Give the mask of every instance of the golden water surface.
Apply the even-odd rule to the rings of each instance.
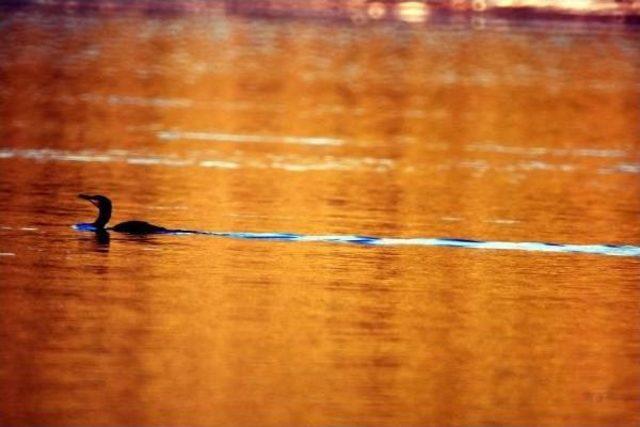
[[[92,220],[95,208],[75,196],[80,192],[106,194],[115,202],[114,223],[138,217],[172,228],[222,231],[410,237],[447,237],[514,242],[535,241],[578,244],[640,245],[640,58],[637,29],[620,27],[485,27],[409,25],[390,22],[359,26],[346,22],[250,18],[219,13],[161,16],[139,13],[23,11],[0,11],[0,423],[4,425],[369,426],[478,425],[639,425],[640,417],[640,258],[595,255],[410,246],[370,246],[315,242],[284,242],[187,235],[128,236],[112,233],[109,242],[69,228],[73,223]]]

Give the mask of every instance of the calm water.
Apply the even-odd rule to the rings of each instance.
[[[268,426],[387,425],[639,425],[640,415],[640,257],[608,253],[605,244],[640,247],[640,58],[637,29],[619,27],[487,28],[409,26],[393,23],[364,25],[300,20],[260,20],[217,13],[170,16],[95,13],[79,14],[0,11],[0,423],[7,425],[190,425]],[[107,194],[115,203],[114,223],[138,217],[172,228],[245,233],[289,233],[336,238],[278,240],[189,235],[134,237],[113,234],[107,243],[69,227],[94,218],[94,207],[75,197],[79,192]],[[343,244],[353,234],[389,238],[455,238],[487,241],[508,247],[455,248],[392,240],[383,245]],[[523,242],[549,242],[599,248],[588,253],[544,252]]]

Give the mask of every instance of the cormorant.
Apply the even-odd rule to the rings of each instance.
[[[172,231],[163,227],[157,226],[144,221],[133,220],[120,223],[112,227],[105,227],[111,218],[112,208],[112,203],[110,199],[102,195],[93,195],[79,194],[78,197],[89,201],[99,209],[97,219],[92,223],[84,223],[76,224],[75,228],[82,230],[100,232],[111,231],[133,234],[143,234],[164,233]]]

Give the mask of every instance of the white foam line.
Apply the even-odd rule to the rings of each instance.
[[[640,164],[621,164],[614,167],[613,171],[625,173],[630,173],[635,174],[640,173]]]
[[[0,251],[0,256],[4,256],[8,257],[15,256],[15,253],[1,252]]]
[[[165,157],[153,156],[139,156],[129,157],[129,152],[122,150],[111,150],[106,154],[88,151],[78,152],[71,152],[49,149],[36,149],[16,150],[0,149],[0,159],[16,157],[28,159],[47,161],[93,162],[122,162],[134,165],[154,165],[177,166],[189,166],[194,164],[194,160]]]
[[[235,169],[239,168],[241,166],[236,162],[225,161],[209,160],[202,160],[204,161],[200,161],[199,166],[203,167],[212,168]]]
[[[328,145],[335,146],[342,145],[344,141],[341,139],[326,137],[277,136],[240,134],[206,132],[183,131],[160,131],[156,133],[158,139],[167,141],[184,140],[210,141],[221,142],[256,143],[280,143],[291,144],[314,145]]]
[[[515,224],[519,222],[520,221],[508,219],[492,219],[494,220],[490,220],[484,221],[488,223],[499,224]]]
[[[154,157],[131,157],[126,159],[126,163],[134,165],[155,165],[178,166],[188,166],[193,164],[193,161],[189,160],[174,159],[170,158]]]
[[[0,148],[0,160],[4,159],[19,158],[40,161],[93,162],[107,162],[124,163],[143,166],[156,165],[176,167],[196,166],[208,168],[231,169],[237,169],[246,167],[263,169],[268,168],[278,169],[294,172],[342,170],[340,171],[365,170],[384,173],[397,167],[392,159],[377,159],[365,157],[361,159],[351,158],[335,158],[331,156],[325,156],[322,162],[305,163],[303,158],[298,161],[296,157],[281,157],[275,158],[270,161],[257,161],[242,159],[235,161],[230,160],[198,159],[171,157],[135,155],[124,150],[109,150],[105,152],[83,151],[76,152],[51,149],[16,149]],[[465,168],[474,170],[481,174],[491,169],[512,173],[516,171],[552,171],[573,172],[577,168],[572,165],[554,165],[542,162],[528,162],[497,168],[484,161],[468,161],[455,164],[444,164],[436,165],[436,170],[450,170],[455,167]],[[616,167],[596,170],[600,174],[625,173],[640,174],[640,165],[634,164],[621,164]],[[401,169],[407,172],[414,172],[416,168],[412,166]],[[456,221],[460,219],[442,217],[443,221]]]
[[[563,156],[597,157],[610,158],[617,158],[627,156],[626,150],[608,149],[570,148],[530,147],[509,146],[496,144],[473,144],[466,146],[466,151],[477,152],[488,152],[508,154],[534,156],[546,155]]]
[[[113,160],[110,156],[100,155],[94,155],[72,154],[55,154],[50,157],[55,160],[68,161],[91,162],[109,162]]]
[[[354,170],[369,170],[377,172],[384,172],[390,170],[393,166],[393,162],[388,159],[363,158],[362,160],[349,158],[341,159],[335,159],[330,156],[324,159],[324,163],[301,163],[278,161],[223,160],[207,159],[195,159],[171,157],[135,155],[123,150],[110,150],[106,154],[88,151],[78,152],[71,152],[49,149],[34,149],[20,150],[0,149],[0,159],[15,157],[40,161],[101,162],[125,163],[130,165],[147,166],[156,165],[176,167],[196,166],[206,168],[229,169],[237,169],[247,167],[265,169],[271,168],[295,172],[341,170],[345,171]]]
[[[154,98],[120,95],[103,95],[86,93],[80,96],[81,101],[96,102],[105,102],[109,104],[116,105],[148,106],[173,107],[187,108],[193,105],[193,101],[188,99],[178,98],[173,99],[169,98]]]

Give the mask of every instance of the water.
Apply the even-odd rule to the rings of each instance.
[[[640,301],[640,145],[637,28],[614,26],[566,28],[517,27],[413,26],[390,22],[360,26],[344,22],[252,19],[215,12],[169,16],[106,12],[62,13],[30,10],[0,13],[0,305],[0,418],[2,424],[79,425],[637,425],[640,421]],[[173,229],[199,230],[218,234],[130,236],[114,233],[107,240],[70,227],[93,219],[95,208],[75,195],[82,192],[109,195],[115,208],[112,224],[137,217]]]

